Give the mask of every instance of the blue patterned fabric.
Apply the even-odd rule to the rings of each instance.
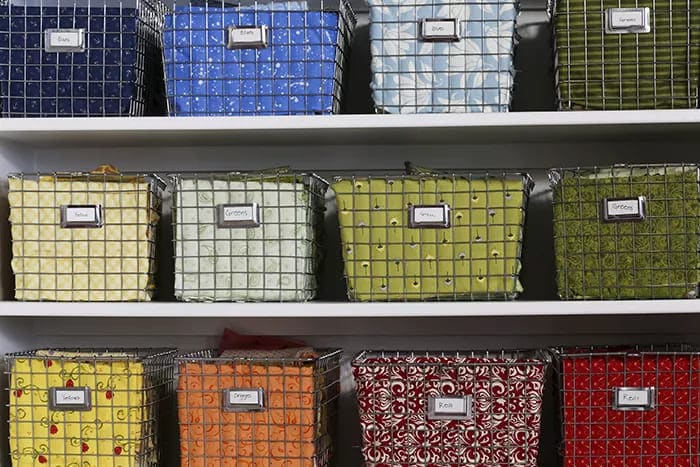
[[[338,12],[320,11],[301,11],[306,6],[300,1],[297,6],[286,2],[284,11],[271,11],[267,8],[250,9],[201,7],[193,6],[176,8],[172,14],[166,15],[164,41],[165,72],[170,114],[179,116],[216,115],[329,114],[339,112],[339,97],[342,78],[342,62],[343,22]],[[269,28],[267,47],[256,49],[228,49],[225,44],[225,32],[229,26],[253,27],[264,25]]]
[[[453,112],[506,112],[509,108],[514,74],[512,58],[514,47],[515,22],[518,11],[518,0],[370,0],[370,25],[372,84],[374,102],[378,110],[390,113]],[[420,20],[435,19],[457,19],[459,23],[459,42],[428,42],[420,40]]]
[[[0,103],[3,117],[95,116],[130,115],[136,91],[137,69],[137,31],[138,11],[130,8],[29,7],[8,5],[0,7]],[[87,30],[85,52],[68,53],[44,52],[44,30],[54,28],[83,28]]]

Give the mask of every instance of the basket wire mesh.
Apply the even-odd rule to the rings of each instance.
[[[173,222],[175,250],[175,292],[178,299],[189,301],[305,301],[314,298],[318,288],[318,270],[322,256],[322,234],[327,182],[314,174],[293,173],[282,169],[256,173],[194,173],[173,175]]]
[[[692,0],[644,0],[633,2],[620,2],[616,0],[557,0],[554,10],[556,88],[560,110],[609,110],[697,108],[700,71],[700,40],[698,34],[700,23],[700,6]]]
[[[620,299],[697,298],[700,280],[700,169],[697,164],[666,164],[662,165],[624,165],[609,167],[558,169],[549,171],[553,189],[554,236],[559,294],[564,299]]]
[[[251,1],[245,0],[234,4],[224,0],[192,0],[189,4],[178,0],[172,12],[166,15],[164,59],[170,115],[267,115],[340,114],[344,85],[344,74],[356,23],[355,15],[348,0]]]
[[[192,467],[211,465],[229,466],[252,465],[322,467],[329,467],[332,457],[338,399],[340,392],[340,350],[314,350],[301,348],[288,351],[229,351],[222,354],[212,350],[202,351],[182,356],[177,359],[179,368],[178,405],[180,426],[181,459],[183,464]]]
[[[434,466],[537,466],[539,439],[545,377],[551,357],[541,351],[502,351],[432,352],[382,351],[361,353],[353,362],[363,434],[363,453],[367,467],[389,465]]]
[[[435,1],[431,0],[370,0],[370,29],[372,81],[373,97],[377,111],[388,113],[479,112],[504,112],[509,110],[514,79],[513,56],[516,41],[515,24],[519,9],[518,0],[488,0],[477,2],[458,0]]]
[[[386,301],[514,299],[522,290],[519,279],[526,209],[533,184],[529,175],[502,172],[462,173],[448,172],[444,174],[424,172],[413,175],[361,176],[337,177],[332,187],[335,191],[349,299],[359,301]]]
[[[154,175],[102,173],[54,173],[50,174],[9,174],[9,199],[13,258],[11,263],[15,278],[15,299],[31,301],[147,301],[151,299],[155,286],[156,227],[160,216],[162,181]]]
[[[159,0],[81,0],[73,1],[51,0],[6,0],[0,3],[0,114],[4,117],[30,117],[135,116],[163,114],[165,105],[161,47],[164,6]]]
[[[158,467],[163,451],[161,436],[170,416],[174,374],[174,349],[69,349],[39,350],[5,355],[9,386],[10,454],[13,466],[57,465],[93,465],[103,467],[124,465]]]
[[[696,466],[700,452],[700,347],[686,344],[667,344],[623,347],[553,348],[561,402],[563,466],[570,467],[614,465],[634,465],[645,467],[668,465],[679,466]]]

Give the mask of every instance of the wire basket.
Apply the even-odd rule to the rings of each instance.
[[[168,426],[163,422],[168,415],[173,387],[175,350],[171,349],[61,349],[57,350],[39,350],[9,354],[5,356],[10,381],[9,400],[10,453],[13,466],[65,465],[96,466],[158,466],[163,451],[159,432]]]
[[[657,346],[572,348],[555,350],[559,378],[562,415],[564,465],[568,467],[636,465],[641,467],[664,466],[696,466],[700,454],[700,347],[687,345],[661,345]]]
[[[560,0],[555,3],[554,15],[556,87],[560,110],[608,110],[697,108],[700,71],[700,44],[696,32],[700,24],[700,6],[693,1],[683,2],[668,0],[642,0],[629,3],[616,0]]]
[[[180,425],[180,448],[182,464],[191,467],[215,465],[231,467],[252,465],[322,467],[329,467],[332,454],[339,387],[341,350],[315,351],[309,348],[298,348],[282,351],[226,351],[222,354],[212,350],[196,352],[177,358],[179,367],[178,406]]]
[[[364,352],[353,361],[353,371],[356,381],[363,441],[363,453],[367,467],[391,465],[430,466],[439,465],[462,466],[537,466],[545,376],[551,358],[543,352],[517,352]]]
[[[314,174],[291,173],[285,170],[253,173],[233,173],[183,174],[174,176],[173,217],[175,252],[175,294],[178,299],[188,301],[304,301],[312,299],[316,294],[318,286],[317,274],[322,252],[321,244],[327,182]]]
[[[335,191],[349,299],[357,301],[390,301],[484,299],[513,299],[523,290],[519,280],[525,211],[533,183],[528,175],[500,173],[449,173],[445,175],[425,172],[413,175],[337,178],[332,187]]]
[[[579,168],[552,170],[549,175],[553,185],[554,237],[559,295],[566,299],[624,299],[697,298],[700,279],[700,167],[696,164],[630,165],[584,169]]]
[[[340,112],[344,74],[356,21],[348,0],[253,1],[247,0],[233,4],[223,0],[192,1],[188,4],[179,1],[165,20],[165,70],[170,115],[180,116],[217,115],[265,115],[336,114]]]
[[[58,0],[7,0],[0,3],[0,112],[3,117],[137,116],[163,113],[164,104],[161,40],[164,7],[159,0],[80,0],[63,4]]]
[[[519,0],[369,0],[370,12],[370,37],[373,98],[378,111],[388,113],[491,112],[505,112],[509,109],[514,78],[513,57],[516,36],[515,24],[519,9]]]
[[[160,216],[162,181],[153,175],[123,174],[116,172],[93,172],[89,173],[9,174],[9,195],[12,247],[12,267],[15,277],[15,299],[31,301],[146,301],[151,299],[155,286],[156,227]]]

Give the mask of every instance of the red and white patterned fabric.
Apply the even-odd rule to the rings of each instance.
[[[535,466],[537,462],[543,391],[547,359],[532,357],[440,355],[385,354],[362,354],[353,363],[363,435],[363,453],[367,466],[381,467],[454,466]],[[442,396],[473,396],[473,418],[468,420],[428,420],[428,399]]]
[[[662,347],[645,351],[638,349],[612,349],[563,350],[560,359],[562,396],[564,458],[566,467],[680,467],[700,465],[700,353],[683,348]],[[612,407],[617,388],[653,388],[654,394],[651,401],[656,407],[645,410],[622,410]]]

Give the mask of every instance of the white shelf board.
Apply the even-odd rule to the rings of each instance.
[[[531,301],[499,302],[347,303],[339,302],[281,303],[191,303],[169,302],[129,303],[104,303],[20,302],[8,301],[0,302],[0,316],[13,317],[101,317],[166,318],[354,318],[358,319],[379,318],[497,317],[576,316],[580,317],[600,315],[651,315],[700,314],[700,300],[656,300],[652,301]]]
[[[261,144],[268,145],[399,144],[449,144],[527,142],[547,142],[628,141],[653,140],[661,137],[694,141],[700,140],[700,110],[676,110],[545,112],[478,113],[464,114],[292,116],[228,117],[173,117],[4,119],[0,119],[0,141],[37,146],[137,146],[238,145]]]

